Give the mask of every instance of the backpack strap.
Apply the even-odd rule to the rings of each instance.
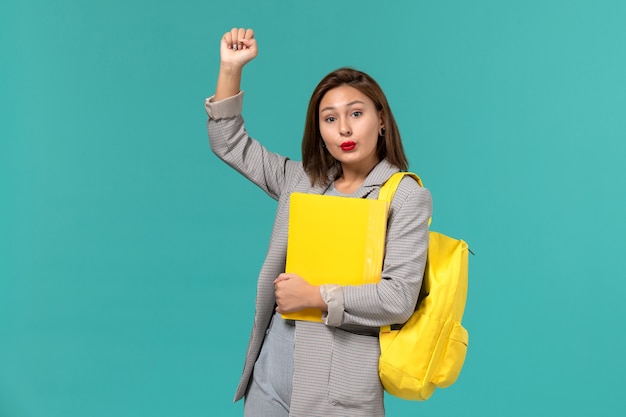
[[[390,177],[383,185],[380,190],[378,199],[382,200],[387,202],[387,208],[389,209],[391,202],[399,184],[405,175],[410,176],[415,179],[420,186],[423,187],[422,179],[416,174],[411,172],[397,172]],[[397,325],[389,325],[385,326],[380,326],[380,333],[387,333],[392,330],[396,330],[398,329],[393,327]],[[431,219],[429,219],[429,224],[430,226]]]
[[[406,175],[414,178],[421,187],[424,187],[421,178],[417,174],[410,172],[397,172],[390,177],[383,185],[380,190],[378,199],[381,200],[387,201],[387,208],[389,209],[391,202],[399,184],[404,176]],[[432,216],[428,222],[429,227],[432,221]]]
[[[423,187],[423,183],[419,176],[414,173],[410,172],[397,172],[390,177],[383,185],[380,190],[378,199],[381,200],[387,201],[389,206],[397,188],[402,179],[406,174],[414,178],[421,187]]]

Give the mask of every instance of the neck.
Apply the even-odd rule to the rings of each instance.
[[[338,191],[346,193],[351,193],[356,191],[360,187],[371,171],[378,163],[378,159],[367,163],[359,164],[358,166],[342,164],[342,174],[335,182],[335,187]]]

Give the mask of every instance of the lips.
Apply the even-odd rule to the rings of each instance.
[[[356,143],[352,141],[345,141],[347,142],[343,142],[340,146],[343,151],[349,151],[353,150],[356,146]]]

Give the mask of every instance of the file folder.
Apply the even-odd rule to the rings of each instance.
[[[297,274],[312,285],[335,284],[346,286],[376,283],[380,281],[384,251],[388,205],[387,201],[370,199],[298,193],[291,193],[290,204],[286,272]],[[318,309],[305,309],[298,312],[283,314],[283,318],[322,322],[322,312]]]

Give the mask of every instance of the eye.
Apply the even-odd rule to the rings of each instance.
[[[362,114],[362,111],[354,111],[352,114],[353,117],[358,117],[362,116],[363,112]]]
[[[325,118],[324,117],[324,121],[328,123],[334,122],[337,119],[333,116],[329,116]]]

